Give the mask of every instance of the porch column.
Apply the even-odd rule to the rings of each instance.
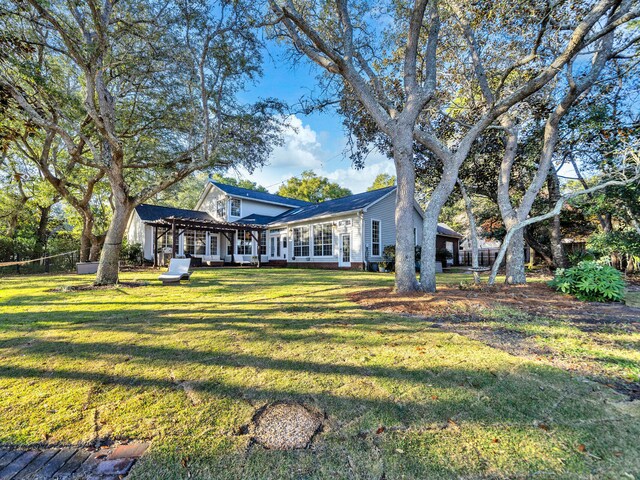
[[[175,223],[175,220],[172,220],[172,225],[171,229],[172,233],[172,258],[176,258],[178,253],[178,234]]]
[[[158,263],[157,241],[157,230],[158,230],[157,226],[153,228],[153,238],[152,242],[153,254],[153,267],[156,268]]]

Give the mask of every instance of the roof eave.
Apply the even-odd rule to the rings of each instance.
[[[272,223],[265,224],[269,227],[274,227],[281,226],[289,224],[309,221],[322,219],[355,213],[361,212],[365,209],[360,208],[359,209],[349,210],[347,211],[308,217],[304,219]]]

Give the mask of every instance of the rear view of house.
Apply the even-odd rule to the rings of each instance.
[[[209,265],[253,263],[321,268],[365,269],[383,260],[383,247],[395,244],[395,222],[396,186],[389,187],[314,204],[267,193],[209,181],[206,186],[194,210],[181,209],[143,204],[137,207],[129,224],[128,241],[142,244],[145,259],[161,265],[173,256],[188,256]],[[457,253],[460,235],[441,224],[438,228],[438,245]],[[413,219],[415,245],[420,245],[423,213],[419,205],[415,202]]]

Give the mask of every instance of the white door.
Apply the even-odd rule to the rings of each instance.
[[[340,234],[340,252],[338,265],[341,267],[351,267],[351,234]]]
[[[453,242],[447,241],[446,240],[445,246],[446,250],[451,254],[447,256],[446,262],[447,266],[449,266],[453,265],[453,255],[455,254],[454,249]]]
[[[270,258],[277,259],[282,259],[286,258],[286,236],[283,234],[275,234],[270,237]]]

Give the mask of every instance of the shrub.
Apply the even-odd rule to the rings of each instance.
[[[143,254],[142,245],[139,243],[128,243],[125,238],[123,242],[121,250],[120,259],[124,262],[129,265],[141,265],[143,262]]]
[[[383,260],[379,264],[380,268],[385,270],[391,272],[395,271],[395,245],[388,245],[384,247],[382,254]],[[416,245],[415,250],[415,255],[416,269],[419,269],[419,264],[421,256],[421,247]]]
[[[611,301],[619,301],[623,299],[625,285],[621,273],[614,268],[608,265],[604,265],[593,261],[582,261],[572,268],[566,269],[557,269],[555,278],[548,284],[557,290],[576,296],[579,300],[600,302]]]

